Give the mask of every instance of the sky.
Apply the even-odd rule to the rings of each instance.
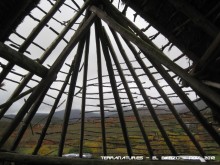
[[[34,41],[45,49],[53,42],[57,35],[49,29],[52,28],[59,33],[65,27],[55,20],[66,22],[76,13],[66,5],[63,5],[54,16],[56,20],[53,19],[48,22],[48,26],[43,29]],[[91,34],[88,73],[88,78],[87,96],[91,98],[98,98],[98,95],[91,95],[91,93],[98,93],[97,83],[98,83],[97,79],[93,80],[89,80],[92,79],[97,78],[96,54],[95,47],[96,47],[95,40],[94,28],[92,25]],[[15,31],[24,37],[29,35],[38,22],[34,20],[28,15]],[[10,96],[17,86],[17,84],[6,80],[4,88],[8,91],[1,91],[0,104],[1,104],[8,100]],[[55,60],[59,55],[67,44],[63,41],[61,41],[55,50],[51,54],[49,58],[42,64],[47,67],[47,68],[52,65]],[[32,44],[31,44],[24,54],[34,60],[40,58],[44,51]],[[24,103],[28,96],[21,99],[12,105],[7,113],[16,113]],[[175,46],[171,50],[165,49],[164,53],[171,59],[174,59],[182,54]],[[110,92],[103,95],[105,96],[105,105],[114,104],[114,99],[108,99],[113,97],[110,87],[104,87],[104,92]],[[87,99],[86,103],[88,106],[86,107],[88,111],[97,110],[98,100],[94,99]],[[135,25],[141,29],[147,27],[148,23],[140,17],[138,16],[135,21]],[[169,41],[163,36],[159,35],[154,41],[155,44],[160,47]],[[47,12],[51,9],[51,5],[48,0],[43,0],[39,5],[40,8]],[[30,13],[36,18],[40,20],[45,15],[38,7]],[[24,40],[14,33],[10,36],[10,40],[20,45],[22,44]],[[184,68],[188,67],[192,63],[183,57],[176,63]],[[69,41],[72,36],[79,25],[77,24],[72,27],[72,29],[66,34],[65,39]],[[73,109],[80,109],[81,105],[81,98],[74,97]],[[37,112],[46,113],[50,111],[51,107],[43,103]],[[146,76],[140,76],[140,80],[142,81],[144,87],[148,87],[152,85]],[[69,55],[65,62],[69,65],[75,55],[77,46],[76,46]],[[160,96],[154,88],[152,88],[146,91],[149,96],[154,97]],[[83,66],[77,81],[77,86],[82,86],[83,72],[84,67]],[[12,73],[8,74],[8,78],[21,82],[22,78]],[[62,111],[65,107],[66,94],[63,96],[59,104],[64,103],[57,109]],[[156,34],[158,32],[152,27],[144,33],[148,36]],[[52,105],[55,100],[47,96],[43,99],[45,103]],[[17,66],[13,70],[24,75],[28,73],[28,72]],[[127,17],[133,21],[134,11],[130,9],[127,12]],[[139,93],[137,89],[132,89],[137,86],[133,83],[128,83],[133,93]],[[57,91],[52,89],[47,93],[55,98],[58,93]],[[50,87],[59,89],[63,84],[59,82],[56,82]],[[59,72],[57,80],[64,80],[66,76],[65,74]],[[107,75],[107,70],[105,65],[104,58],[102,58],[103,62],[102,66],[104,75]],[[73,4],[71,0],[67,0],[65,3],[76,9],[78,8]],[[107,76],[103,78],[104,84],[109,86],[109,79]],[[133,94],[136,101],[142,100],[141,96],[138,94]],[[134,58],[126,47],[126,51],[131,61],[135,59]],[[170,87],[164,87],[163,89],[168,93],[172,93],[173,92]],[[27,84],[31,87],[38,85],[34,80]],[[67,72],[69,68],[68,66],[64,64],[61,70]],[[157,80],[160,85],[166,85],[165,81],[161,80]],[[142,70],[136,68],[136,74],[143,74]],[[114,110],[116,106],[106,106],[106,109]],[[119,52],[114,41],[113,44],[117,55]],[[127,75],[127,81],[133,81],[132,77]],[[137,62],[132,62],[133,66],[139,68]],[[34,76],[33,79],[40,81],[41,77]],[[1,58],[0,57],[1,63],[5,64],[8,62]],[[119,61],[123,63],[122,56],[118,55]],[[154,74],[155,78],[161,78],[160,74]],[[119,9],[121,11],[123,10],[124,6],[120,4]],[[118,7],[118,1],[114,0],[114,5]],[[123,93],[119,94],[122,98],[127,96]],[[153,100],[152,103],[159,103],[162,101]],[[5,44],[10,45],[12,42],[5,41]],[[146,65],[150,66],[150,64],[145,58]],[[76,0],[81,7],[81,0]],[[150,72],[156,72],[153,67]],[[103,21],[103,24],[109,31],[107,26]],[[127,99],[121,101],[127,103]],[[123,73],[129,74],[128,70]],[[78,22],[83,19],[81,16]],[[175,102],[180,101],[175,98]],[[76,92],[80,89],[77,87]],[[127,68],[123,64],[122,67]],[[193,93],[191,97],[195,97]],[[117,80],[120,81],[120,80],[117,76]],[[28,87],[23,90],[26,91]],[[67,92],[68,88],[64,91]],[[111,34],[110,37],[112,39]]]

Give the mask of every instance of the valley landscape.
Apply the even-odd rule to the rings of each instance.
[[[200,155],[192,142],[184,131],[180,126],[173,115],[169,112],[159,111],[158,116],[174,146],[180,155]],[[83,153],[91,153],[93,158],[99,158],[103,156],[102,141],[102,134],[100,114],[96,112],[87,112],[85,116]],[[117,112],[105,112],[105,122],[106,140],[107,154],[115,156],[127,156],[127,151],[125,145],[120,123]],[[219,147],[212,139],[204,129],[201,124],[196,122],[195,118],[188,112],[181,111],[180,115],[189,129],[205,151],[207,155],[215,155],[217,160],[220,154]],[[152,147],[154,154],[158,156],[171,155],[171,154],[160,132],[149,113],[147,109],[139,109],[139,113],[149,141]],[[38,152],[39,155],[56,156],[58,152],[60,137],[62,130],[62,119],[64,115],[64,111],[62,110],[55,113],[47,132],[46,136],[40,149]],[[47,114],[39,113],[33,119],[31,124],[25,133],[19,146],[16,151],[23,154],[32,154],[42,130],[47,119]],[[136,119],[131,110],[129,110],[124,112],[125,119],[128,133],[132,149],[134,155],[148,156],[149,154],[141,132],[138,126]],[[73,109],[71,114],[63,154],[75,153],[79,153],[79,149],[81,128],[81,111],[77,109]],[[14,116],[15,115],[7,115],[1,122],[0,124],[2,128],[7,128]],[[9,150],[11,145],[12,145],[19,129],[17,129],[12,135],[5,146],[4,145],[5,150]],[[3,134],[4,129],[1,129],[0,136]],[[211,116],[208,112],[207,115]]]

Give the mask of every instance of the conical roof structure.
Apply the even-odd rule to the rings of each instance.
[[[146,163],[151,160],[171,158],[186,159],[180,156],[192,155],[204,161],[216,160],[220,154],[219,115],[220,104],[218,68],[219,59],[218,50],[219,39],[218,28],[218,18],[213,16],[218,10],[219,3],[214,1],[205,8],[206,2],[177,1],[169,0],[163,3],[159,0],[151,1],[140,0],[136,2],[127,1],[89,0],[84,1],[72,0],[59,0],[55,1],[47,0],[48,1],[18,2],[23,8],[18,7],[6,17],[1,16],[0,71],[0,89],[1,93],[0,106],[0,162],[19,162],[25,164],[64,164],[79,163],[83,164],[94,163],[100,164],[111,163],[105,159],[128,160],[133,159],[137,163]],[[3,1],[0,7],[6,11],[6,5],[10,10],[10,5]],[[68,154],[76,159],[67,159]]]

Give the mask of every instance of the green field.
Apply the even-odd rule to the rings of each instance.
[[[164,127],[171,141],[177,152],[181,155],[199,155],[199,153],[189,138],[172,115],[159,115],[160,120]],[[106,136],[107,154],[114,156],[120,155],[121,156],[126,156],[127,152],[121,128],[120,123],[117,117],[105,118]],[[94,158],[99,158],[103,155],[102,144],[101,121],[97,119],[87,119],[85,123],[84,139],[83,144],[83,152],[92,154]],[[192,132],[196,139],[202,147],[206,154],[211,156],[214,155],[219,160],[220,151],[219,147],[199,123],[195,123],[196,120],[190,115],[181,116],[189,126],[190,131]],[[154,155],[160,156],[165,155],[171,155],[171,154],[159,130],[150,116],[143,116],[142,121],[148,138],[153,149]],[[125,118],[129,138],[131,145],[132,151],[134,155],[148,156],[148,151],[145,143],[135,118],[131,116]],[[38,153],[40,155],[45,155],[56,156],[58,151],[60,139],[60,134],[62,130],[62,122],[53,122],[48,129],[47,134],[41,147]],[[25,154],[32,154],[42,130],[44,124],[32,124],[28,129],[16,151],[17,152]],[[80,121],[70,123],[68,127],[68,131],[63,152],[64,154],[73,153],[78,153],[79,151],[81,123]],[[16,130],[8,140],[4,148],[9,150],[19,130]],[[9,125],[9,121],[5,120],[0,122],[1,127],[5,128]],[[4,130],[2,129],[1,128],[0,136]]]

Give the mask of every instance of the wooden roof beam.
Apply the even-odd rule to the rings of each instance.
[[[33,60],[21,53],[16,51],[8,46],[0,42],[0,57],[1,57],[9,61],[10,62],[15,64],[37,75],[37,76],[44,77],[47,75],[48,69],[44,66]]]
[[[57,0],[53,7],[50,10],[42,19],[40,23],[36,26],[20,47],[18,51],[22,53],[24,53],[24,52],[30,45],[39,33],[45,26],[48,21],[49,21],[59,8],[64,2],[66,0]],[[9,62],[6,67],[0,74],[0,84],[3,81],[12,69],[14,66],[14,64],[10,62]]]
[[[172,32],[160,24],[155,18],[150,15],[145,13],[145,12],[138,10],[138,7],[134,5],[133,4],[130,0],[129,2],[129,6],[134,10],[143,18],[147,21],[155,28],[163,34],[169,41],[173,43],[192,60],[197,62],[198,58],[195,53],[191,51],[185,47],[183,43],[179,40],[177,38]],[[113,15],[116,20],[120,22],[121,20],[126,21],[125,23],[133,29],[135,29],[135,31],[140,37],[144,36],[139,34],[143,33],[136,27],[133,24],[130,20],[123,15],[121,15],[119,11],[112,5],[110,6],[108,1],[104,1],[102,2],[106,4],[104,5],[108,5],[108,7],[106,10]],[[145,38],[146,40],[146,37]]]
[[[220,42],[220,33],[219,33],[207,49],[205,53],[203,55],[199,60],[195,66],[193,71],[192,75],[196,75],[200,74],[206,70],[208,66],[210,66],[213,61],[218,57],[220,50],[219,46]]]
[[[123,135],[125,143],[127,150],[127,152],[128,156],[132,156],[133,154],[130,141],[129,138],[126,124],[123,112],[123,110],[120,98],[119,93],[117,89],[117,85],[114,72],[113,69],[112,61],[110,56],[110,52],[108,51],[107,40],[104,33],[104,29],[100,34],[100,38],[103,51],[104,57],[105,57],[106,65],[109,76],[111,86],[113,95],[114,97],[115,103],[117,110],[120,122]],[[101,27],[100,28],[101,30]]]
[[[154,152],[150,143],[150,141],[148,137],[143,124],[141,120],[141,118],[139,114],[138,109],[136,105],[135,101],[133,97],[132,92],[128,84],[128,82],[123,72],[123,70],[121,66],[117,57],[117,55],[112,44],[108,35],[107,34],[106,29],[105,31],[105,35],[107,39],[108,43],[109,49],[112,55],[112,57],[116,66],[118,70],[119,75],[121,79],[122,83],[124,87],[129,100],[128,104],[130,104],[135,117],[138,124],[139,128],[141,132],[150,156],[151,158],[154,154]],[[110,29],[111,30],[115,40],[118,46],[119,50],[123,56],[127,56],[127,55],[121,43],[119,38],[114,30]]]
[[[64,37],[65,35],[68,31],[73,25],[84,11],[90,3],[90,0],[87,0],[82,7],[72,18],[69,22],[52,43],[46,50],[39,59],[38,61],[41,65],[44,62],[55,48]],[[14,100],[24,88],[32,77],[34,73],[30,72],[23,78],[19,85],[10,97],[10,100]],[[10,63],[5,67],[8,69],[4,69],[0,75],[0,84],[1,82],[1,78],[5,76],[3,75],[7,76],[7,73],[5,72],[8,72],[13,68],[14,64],[10,64]],[[0,115],[0,119],[1,119],[7,110],[8,110],[12,103],[11,104],[7,104],[3,109],[1,109]],[[50,12],[47,15],[47,17],[53,17],[49,14]],[[21,45],[24,45],[28,41],[26,40],[25,40],[24,44]],[[29,38],[33,38],[30,34]],[[23,46],[21,46],[23,50],[25,50]],[[48,19],[49,18],[44,18],[42,21],[46,19]],[[36,26],[41,26],[40,23]],[[35,30],[36,30],[40,29],[36,27]],[[20,50],[21,48],[20,47],[19,52],[23,53]],[[31,42],[30,39],[28,42],[32,43]],[[25,47],[27,48],[27,43]],[[3,78],[2,80],[4,80]]]
[[[206,19],[204,15],[203,15],[191,5],[185,1],[183,0],[177,0],[179,1],[173,0],[168,0],[175,8],[191,19],[195,25],[196,25],[202,29],[210,36],[214,39],[219,32],[219,29],[213,24],[208,20]]]
[[[83,159],[75,158],[73,159],[56,157],[40,156],[36,156],[13,153],[5,152],[0,152],[0,160],[3,161],[7,161],[19,163],[32,164],[40,164],[59,165],[73,165],[71,164],[78,165],[83,165],[92,164],[101,165],[113,165],[111,164],[118,165],[129,165],[127,164],[136,165],[134,164],[140,165],[144,165],[148,164],[155,165],[161,164],[166,165],[174,165],[178,164],[179,165],[192,164],[191,162],[181,161],[146,161],[126,160],[120,161],[122,160],[116,160],[112,161],[99,159]],[[205,163],[199,162],[193,162],[194,165],[202,165]],[[218,163],[212,162],[207,163],[210,165],[215,165]]]
[[[101,18],[104,21],[112,28],[119,33],[125,38],[135,44],[147,54],[148,54],[148,57],[153,59],[153,60],[157,61],[165,66],[171,70],[186,81],[187,81],[190,86],[210,100],[212,103],[216,104],[216,106],[220,107],[220,101],[219,94],[214,91],[194,78],[190,76],[180,67],[174,63],[160,51],[154,47],[150,45],[141,39],[137,37],[132,33],[123,27],[105,13],[101,10],[98,8],[94,6],[93,6],[89,9],[98,15],[97,16]]]
[[[107,150],[106,135],[105,116],[104,93],[103,89],[104,85],[103,80],[102,62],[101,51],[101,46],[99,38],[100,38],[99,31],[99,23],[101,23],[102,22],[97,22],[101,20],[99,19],[97,19],[95,23],[95,31],[96,45],[97,63],[98,81],[99,93],[99,97],[100,111],[101,121],[102,139],[102,145],[103,155],[106,156],[107,156]]]

